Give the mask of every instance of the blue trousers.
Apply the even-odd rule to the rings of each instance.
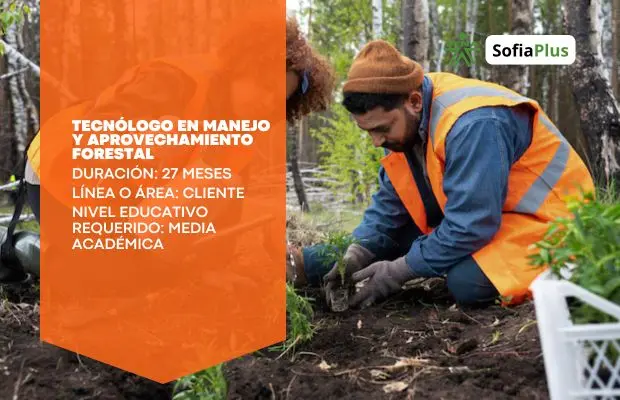
[[[483,305],[494,302],[499,295],[496,289],[472,257],[468,257],[462,261],[447,268],[442,274],[445,278],[448,289],[455,299],[457,303],[464,305]],[[304,271],[309,284],[314,285],[320,285],[323,277],[333,266],[328,260],[323,258],[322,255],[327,253],[323,251],[326,245],[321,244],[303,248]],[[414,229],[405,236],[400,238],[401,244],[402,254],[395,254],[394,258],[400,257],[406,253],[410,247],[413,240],[421,234],[416,229]]]

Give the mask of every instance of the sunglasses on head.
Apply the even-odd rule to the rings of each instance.
[[[306,94],[309,88],[309,83],[308,72],[306,71],[304,71],[302,75],[302,79],[300,87],[301,87],[301,92],[302,94]]]

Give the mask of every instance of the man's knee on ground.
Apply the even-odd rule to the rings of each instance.
[[[479,305],[486,305],[494,303],[498,296],[497,290],[478,266],[472,259],[458,264],[450,270],[446,278],[448,289],[458,304],[474,306]]]

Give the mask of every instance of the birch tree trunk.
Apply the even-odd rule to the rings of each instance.
[[[601,45],[599,33],[598,18],[599,0],[592,0],[588,3],[581,0],[565,0],[564,15],[567,33],[575,37],[577,54],[575,62],[569,67],[573,96],[579,112],[582,131],[588,146],[589,163],[597,182],[605,186],[614,180],[617,187],[620,186],[620,113],[618,104],[613,96],[609,81],[605,77],[601,55]]]
[[[463,32],[462,18],[461,13],[462,15],[462,0],[455,0],[455,11],[454,9],[455,14],[454,19],[455,17],[455,28],[454,37],[458,39],[459,35]],[[455,66],[452,63],[453,66],[451,71],[458,74],[459,66]]]
[[[17,154],[18,159],[25,149],[28,132],[27,106],[22,95],[21,86],[23,74],[17,74],[8,79],[8,87],[11,109],[11,124],[14,135],[15,150]],[[15,49],[19,49],[17,36],[19,28],[14,25],[7,30],[5,38],[7,43]],[[12,57],[10,51],[7,55],[8,72],[10,73],[22,69],[24,65],[18,57]]]
[[[427,0],[405,0],[403,4],[407,5],[404,8],[407,12],[403,14],[403,23],[404,51],[405,55],[421,64],[425,71],[429,71],[429,45],[430,41],[429,26],[429,10]]]
[[[429,59],[434,61],[429,63],[433,71],[439,71],[441,62],[439,58],[441,53],[440,49],[442,37],[443,37],[439,17],[438,18],[437,4],[436,0],[428,0],[429,20],[430,49],[429,55]]]
[[[533,0],[514,0],[511,5],[511,10],[510,14],[513,18],[510,22],[512,35],[524,35],[531,34],[532,30],[533,10]],[[523,65],[515,65],[513,66],[503,66],[502,71],[505,71],[500,74],[500,84],[512,89],[522,94],[527,94],[529,80],[528,73],[528,67]]]
[[[612,10],[613,14],[612,21],[613,34],[612,51],[612,67],[611,76],[612,88],[617,101],[620,97],[620,82],[618,81],[620,64],[619,66],[620,50],[620,0],[613,0]]]
[[[477,21],[479,0],[467,0],[467,10],[466,14],[467,18],[466,25],[466,31],[469,36],[470,43],[475,40],[475,34],[477,27]],[[479,54],[472,54],[473,61],[469,67],[465,66],[466,67],[465,74],[470,77],[475,78],[477,77],[476,72],[476,64],[475,60],[478,58]]]
[[[382,19],[383,13],[382,0],[372,0],[372,5],[373,11],[372,15],[373,37],[376,39],[382,38],[383,34],[382,29],[383,22]]]
[[[26,135],[23,139],[24,143],[24,148],[21,147],[21,139],[17,148],[19,158],[21,159],[26,146],[28,145],[28,139],[35,136],[39,129],[39,117],[37,109],[28,90],[28,87],[26,83],[26,74],[20,73],[16,76],[18,84],[19,92],[22,99],[25,111],[24,117],[26,120]],[[21,53],[25,53],[25,47],[23,37],[23,32],[24,26],[21,24],[15,29],[17,50]],[[18,71],[26,70],[27,66],[25,65],[20,65]],[[23,63],[22,59],[19,63]]]
[[[404,55],[411,58],[413,51],[412,52],[410,41],[412,37],[413,25],[413,19],[415,0],[402,0],[401,15],[401,23],[403,35],[402,44],[402,51]]]
[[[459,34],[462,33],[462,29],[461,8],[461,0],[455,0],[455,37],[458,37]]]
[[[600,7],[598,14],[598,21],[596,25],[600,27],[599,34],[601,35],[602,59],[606,78],[611,81],[612,77],[613,62],[613,58],[612,54],[613,50],[613,34],[614,30],[612,25],[613,21],[612,0],[601,0]],[[612,81],[612,91],[614,86]]]
[[[478,20],[478,0],[467,0],[465,7],[465,32],[469,38],[470,43],[474,41],[474,34],[476,30],[476,24]],[[476,60],[479,54],[475,54],[472,51],[472,62],[470,66],[464,63],[460,65],[460,75],[469,78],[476,78]]]
[[[465,5],[465,10],[463,15],[464,23],[464,32],[469,38],[470,28],[469,26],[470,22],[470,15],[472,7],[472,0],[466,0]],[[467,78],[471,77],[470,74],[470,68],[464,63],[460,63],[457,68],[457,73],[461,76]]]

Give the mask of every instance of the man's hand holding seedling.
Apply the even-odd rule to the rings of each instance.
[[[328,305],[330,301],[330,293],[336,288],[346,286],[352,275],[370,265],[376,256],[367,249],[358,244],[352,243],[347,249],[342,259],[334,264],[333,268],[324,276],[323,280],[325,284],[325,291]]]
[[[365,268],[352,274],[351,278],[353,282],[357,283],[370,278],[363,288],[353,296],[349,302],[350,307],[360,307],[365,308],[370,306],[377,301],[384,299],[400,291],[406,282],[416,277],[403,256],[393,261],[382,261],[376,262]]]

